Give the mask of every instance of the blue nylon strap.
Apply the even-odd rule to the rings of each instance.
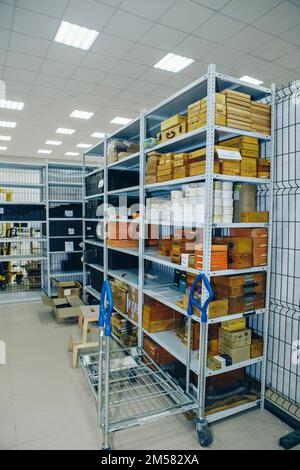
[[[105,328],[104,335],[109,337],[111,334],[111,317],[113,310],[113,298],[111,289],[109,281],[105,280],[102,287],[100,301],[100,310],[99,315],[98,324],[100,328]]]
[[[209,303],[212,301],[213,297],[213,292],[209,281],[205,275],[206,274],[200,273],[195,280],[192,285],[189,297],[188,311],[187,312],[190,317],[193,313],[193,308],[194,306],[201,311],[201,322],[203,323],[207,323],[207,311]],[[200,281],[203,281],[205,287],[208,292],[208,297],[205,302],[203,306],[200,305],[198,301],[194,299],[194,293],[196,288]]]

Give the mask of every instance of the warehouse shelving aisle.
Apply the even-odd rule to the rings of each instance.
[[[259,406],[264,407],[266,357],[269,309],[270,273],[270,262],[264,265],[218,270],[211,268],[213,239],[231,235],[231,229],[268,229],[268,261],[270,257],[272,224],[272,164],[274,152],[274,87],[270,89],[250,85],[237,79],[218,73],[214,65],[209,65],[207,74],[149,111],[142,111],[138,118],[112,135],[107,137],[97,146],[84,154],[84,163],[89,156],[99,156],[104,158],[103,185],[104,220],[98,223],[94,233],[100,233],[84,244],[92,243],[95,248],[103,250],[103,263],[99,268],[98,284],[85,282],[85,293],[99,302],[102,279],[110,279],[115,290],[116,320],[113,324],[113,332],[121,324],[130,337],[131,344],[135,344],[133,331],[137,328],[136,344],[143,346],[145,337],[149,338],[184,365],[186,365],[186,346],[174,330],[149,332],[145,326],[143,315],[145,299],[152,299],[182,315],[183,321],[187,315],[184,305],[180,301],[184,295],[180,289],[174,286],[174,275],[175,271],[195,276],[200,272],[198,268],[178,264],[166,256],[158,253],[156,244],[147,238],[149,227],[158,227],[160,236],[172,233],[180,227],[193,229],[200,233],[203,246],[202,271],[213,284],[217,278],[241,275],[253,276],[261,273],[266,281],[264,305],[256,308],[251,303],[250,308],[233,314],[209,318],[207,324],[201,322],[199,316],[193,315],[193,323],[199,326],[199,347],[192,352],[190,370],[192,378],[191,389],[197,403],[197,429],[200,442],[206,443],[211,440],[208,424],[240,412]],[[209,340],[209,329],[225,321],[247,319],[248,327],[263,335],[263,354],[230,364],[221,369],[211,370],[207,364]],[[250,95],[252,100],[260,102],[269,96],[272,104],[272,135],[216,124],[216,109],[215,94],[228,89]],[[270,177],[230,175],[217,173],[215,166],[215,145],[240,136],[258,139],[262,157],[271,159]],[[250,185],[257,194],[257,211],[269,211],[269,222],[263,221],[254,222],[219,220],[215,219],[214,190],[216,183],[229,183],[243,188]],[[149,182],[146,176],[146,165],[149,153],[167,154],[171,153],[182,154],[205,148],[204,173],[168,180],[168,173],[162,181]],[[179,222],[176,218],[159,217],[158,211],[148,212],[147,201],[151,198],[168,201],[171,193],[196,184],[203,184],[205,203],[203,218]],[[155,139],[160,130],[161,123],[175,115],[186,115],[188,106],[206,97],[206,120],[203,126],[156,144],[150,148],[144,144],[150,139]],[[209,406],[211,402],[207,387],[214,377],[222,375],[226,382],[226,373],[241,370],[246,371],[249,380],[242,400],[233,401],[230,406]],[[117,223],[120,231],[123,224],[131,229],[130,243],[116,243],[123,238],[110,232]],[[133,150],[124,153],[121,158],[114,158],[114,148],[122,141]],[[207,297],[207,290],[202,285],[201,298],[203,304]],[[113,337],[124,346],[121,333]],[[126,290],[127,305],[123,301],[123,294]],[[95,196],[85,195],[86,202]],[[139,152],[133,147],[139,144]],[[117,212],[110,209],[118,207]],[[121,283],[127,287],[122,289]]]
[[[82,282],[83,278],[82,269],[83,238],[82,187],[82,169],[81,165],[62,163],[47,162],[46,167],[46,206],[47,224],[44,232],[48,234],[47,241],[47,257],[44,271],[45,277],[44,284],[47,295],[52,298],[56,293],[56,281],[65,281],[76,280]]]
[[[39,300],[43,284],[43,262],[46,256],[46,239],[44,229],[46,224],[45,199],[46,190],[45,181],[45,167],[41,165],[8,162],[2,161],[0,165],[0,285],[0,303],[8,303]]]

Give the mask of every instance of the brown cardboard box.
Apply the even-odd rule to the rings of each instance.
[[[231,357],[232,363],[233,364],[237,364],[242,362],[247,361],[250,359],[250,346],[246,346],[239,348],[234,348],[220,347],[219,345],[219,349],[220,353],[225,354]]]
[[[223,298],[225,299],[220,299],[210,302],[208,309],[208,319],[212,319],[225,316],[228,314],[228,299]]]
[[[259,336],[255,334],[252,334],[251,347],[250,354],[251,352],[251,358],[257,358],[262,356],[263,354],[263,337]]]
[[[241,165],[240,161],[230,160],[226,160],[228,161],[222,161],[221,164],[221,174],[236,176],[238,176],[240,175],[240,171]]]
[[[143,327],[150,333],[162,331],[173,330],[175,327],[175,313],[172,309],[152,299],[147,301],[148,303],[144,304],[143,309]]]
[[[165,365],[169,363],[174,362],[176,359],[168,352],[156,343],[151,339],[145,335],[144,340],[144,349],[147,354],[158,364],[161,365]]]
[[[234,222],[241,222],[241,216],[242,212],[249,211],[256,211],[256,201],[257,189],[255,185],[249,184],[236,184],[234,187],[234,194],[235,198],[234,209]]]
[[[53,280],[57,286],[57,294],[58,298],[64,298],[69,296],[72,297],[81,297],[82,286],[80,282],[76,281],[58,281],[54,279]]]
[[[234,349],[234,348],[238,348],[251,345],[251,329],[247,328],[241,330],[235,331],[236,330],[230,331],[226,330],[223,328],[219,328],[219,348],[223,347],[223,346]]]
[[[257,177],[257,162],[256,158],[248,157],[242,157],[241,166],[241,176],[250,177]]]
[[[226,321],[221,323],[221,328],[227,331],[238,331],[246,329],[246,318],[242,317],[244,318],[242,318],[231,320]]]
[[[244,223],[248,222],[251,223],[262,223],[266,222],[266,224],[269,220],[269,212],[242,212],[241,215],[241,222]]]
[[[187,123],[183,122],[185,123],[180,124],[165,131],[160,132],[157,136],[157,139],[158,143],[165,142],[169,140],[171,140],[184,134],[187,132]]]
[[[252,254],[232,253],[228,258],[228,268],[231,269],[246,269],[252,267],[253,263],[252,256]]]
[[[268,237],[268,229],[266,228],[235,228],[230,230],[230,232],[231,236],[236,237],[249,237],[257,239],[267,239]],[[262,243],[264,243],[264,240],[262,240]]]
[[[115,280],[114,285],[114,305],[115,309],[125,314],[127,313],[127,304],[128,286],[123,283],[117,282]]]
[[[189,176],[195,176],[205,174],[206,170],[206,161],[201,162],[191,163],[189,165]],[[220,172],[220,163],[216,162],[214,162],[214,173],[219,174]]]
[[[75,320],[79,317],[80,313],[80,306],[84,305],[81,299],[76,296],[75,297],[71,296],[67,296],[64,298],[52,298],[53,304],[53,308],[56,319],[59,322],[68,320],[69,321]]]
[[[166,120],[161,123],[161,131],[165,131],[170,129],[178,125],[180,125],[187,122],[187,117],[179,114],[177,114]]]
[[[235,253],[236,254],[240,254],[244,253],[247,254],[251,254],[252,252],[252,248],[253,242],[251,237],[230,237],[224,236],[226,237],[213,237],[213,242],[217,245],[227,245],[228,247],[228,254],[230,255]]]
[[[157,175],[146,175],[145,178],[145,184],[153,184],[157,182]]]

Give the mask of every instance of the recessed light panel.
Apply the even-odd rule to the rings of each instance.
[[[63,128],[58,128],[56,131],[56,133],[61,134],[71,135],[75,133],[75,129]]]
[[[89,29],[75,24],[70,23],[66,21],[62,21],[59,28],[55,38],[55,41],[66,45],[85,50],[91,49],[90,48],[99,34],[99,32],[94,30]]]
[[[177,73],[181,71],[193,63],[195,61],[192,59],[188,58],[178,55],[171,53],[169,53],[162,59],[156,64],[155,63],[154,68],[165,70],[170,72]]]
[[[17,124],[16,122],[6,121],[0,121],[0,127],[9,128],[15,128]]]
[[[91,118],[94,114],[93,112],[82,111],[80,110],[74,110],[70,115],[70,117],[72,117],[80,119],[84,119],[86,120]]]
[[[6,151],[7,149],[8,148],[4,146],[0,146],[0,151]]]
[[[52,152],[52,150],[41,149],[36,153],[43,154],[51,154]]]
[[[10,141],[11,140],[11,136],[6,136],[0,135],[0,141]]]
[[[62,141],[51,140],[47,140],[46,143],[46,145],[60,146],[62,143]]]
[[[22,102],[7,100],[0,100],[0,108],[10,109],[15,110],[23,110],[24,106],[24,103]]]
[[[97,138],[101,139],[105,137],[105,133],[100,132],[96,132],[92,134],[91,137]]]
[[[246,75],[242,77],[241,76],[240,80],[246,82],[255,86],[258,86],[262,84],[263,82],[263,81]]]
[[[123,125],[130,124],[128,123],[132,122],[132,119],[128,118],[121,117],[118,117],[114,118],[111,122],[112,124]]]
[[[93,145],[90,144],[80,143],[76,146],[79,148],[89,148]]]
[[[66,152],[65,155],[68,156],[77,156],[80,154],[76,152]]]

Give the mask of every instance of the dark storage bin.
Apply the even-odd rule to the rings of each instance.
[[[91,196],[96,194],[100,194],[103,192],[104,188],[104,172],[105,171],[101,170],[100,171],[86,178],[86,194],[87,196]]]
[[[108,269],[127,269],[138,268],[138,258],[134,256],[125,253],[113,251],[114,250],[108,250]]]
[[[79,238],[75,238],[64,240],[66,239],[55,238],[51,238],[50,241],[50,251],[52,252],[56,252],[56,251],[60,252],[62,251],[67,253],[82,250],[82,240]],[[68,244],[70,248],[70,244],[72,244],[72,249],[68,249]]]
[[[58,204],[50,207],[49,210],[49,217],[52,218],[63,218],[67,219],[78,218],[82,218],[82,205],[81,203],[75,204]]]
[[[83,225],[81,221],[69,221],[65,220],[67,221],[60,221],[59,223],[55,222],[54,221],[50,222],[49,233],[50,236],[62,236],[66,237],[73,236],[79,236],[81,237],[83,233]],[[45,228],[42,229],[45,230]]]
[[[108,170],[109,172],[108,185],[108,191],[111,191],[139,185],[139,172],[132,171],[118,170]]]
[[[93,240],[102,242],[104,239],[104,223],[105,222],[102,221],[98,222],[86,222],[85,227],[85,238],[88,240]]]
[[[62,260],[61,262],[61,266],[62,272],[75,271],[79,271],[83,269],[82,262],[82,254],[80,253],[69,253],[68,256],[67,260]]]
[[[103,267],[103,248],[99,247],[89,247],[85,252],[85,262],[88,263],[96,264],[102,267]]]
[[[100,293],[102,288],[103,282],[103,273],[90,267],[89,270],[90,271],[91,287],[93,287],[96,291]]]
[[[23,221],[21,220],[30,221],[42,221],[46,220],[46,212],[44,207],[39,205],[39,206],[33,204],[31,205],[23,205],[21,204],[9,206],[10,205],[0,205],[0,221]]]
[[[104,216],[104,212],[103,205],[104,201],[103,198],[98,198],[91,200],[87,201],[85,208],[85,217],[88,219],[99,218],[103,218]]]

